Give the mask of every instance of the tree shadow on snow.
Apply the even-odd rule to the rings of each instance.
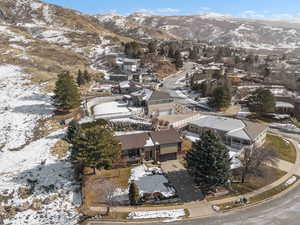
[[[52,113],[54,109],[54,107],[50,105],[46,104],[35,104],[33,105],[23,105],[15,107],[12,110],[13,112],[25,114],[43,115],[48,115]]]
[[[12,178],[11,181],[15,183],[23,186],[27,186],[31,190],[30,193],[38,198],[40,194],[41,195],[49,195],[57,193],[64,191],[66,194],[73,193],[69,200],[74,205],[79,205],[81,201],[80,190],[80,185],[76,182],[72,165],[69,161],[63,160],[55,162],[47,163],[47,155],[45,155],[45,159],[41,159],[41,162],[37,162],[36,166],[30,169],[22,171]]]
[[[26,101],[47,101],[47,99],[51,99],[49,95],[40,93],[34,93],[28,96],[21,97],[20,99]]]

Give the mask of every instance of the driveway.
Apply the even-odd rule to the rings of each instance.
[[[166,175],[169,181],[175,188],[180,199],[184,202],[200,201],[204,199],[203,193],[196,187],[192,178],[184,167],[178,160],[173,160],[175,161],[168,161],[161,164],[162,169]]]

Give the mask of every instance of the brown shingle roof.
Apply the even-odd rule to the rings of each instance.
[[[168,130],[164,130],[152,132],[150,134],[154,143],[157,144],[163,145],[164,144],[169,144],[178,143],[182,141],[182,140],[178,132],[173,128],[172,128]]]
[[[147,140],[149,144],[149,139],[151,138],[154,144],[158,145],[169,144],[173,144],[178,143],[182,141],[180,136],[178,132],[174,129],[172,128],[173,129],[166,130],[156,131],[149,133],[144,133],[132,134],[128,135],[116,136],[116,138],[120,143],[122,146],[122,150],[128,150],[133,149],[144,148],[147,144]]]
[[[115,138],[121,143],[122,147],[122,150],[125,150],[142,148],[146,145],[147,141],[150,137],[148,133],[137,133],[139,134],[135,134],[118,136]]]
[[[154,91],[151,96],[149,100],[152,101],[157,101],[162,100],[171,99],[171,97],[169,93],[161,91]]]

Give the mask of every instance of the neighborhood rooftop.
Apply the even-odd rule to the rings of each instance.
[[[247,140],[252,140],[256,139],[259,135],[267,129],[267,126],[263,125],[263,124],[251,122],[246,120],[240,120],[231,118],[214,116],[203,116],[198,120],[191,122],[190,123],[190,124],[205,128],[208,128],[224,132],[231,136],[244,139]]]
[[[173,129],[157,131],[134,134],[133,134],[118,136],[116,138],[122,145],[122,149],[124,150],[131,149],[135,149],[147,147],[151,147],[155,145],[162,145],[169,144],[178,143],[182,141],[180,136],[178,132],[174,129],[172,128]]]

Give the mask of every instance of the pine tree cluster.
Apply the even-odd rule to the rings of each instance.
[[[91,80],[91,75],[87,72],[89,71],[85,70],[84,71],[83,73],[80,69],[78,72],[77,78],[77,82],[78,86],[81,86],[86,84],[90,82]]]

